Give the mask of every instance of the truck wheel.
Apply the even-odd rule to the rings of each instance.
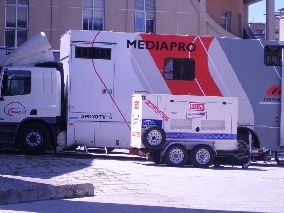
[[[161,149],[164,145],[166,141],[166,135],[163,129],[160,128],[156,126],[148,128],[148,129],[144,132],[142,141],[145,147],[150,150],[156,150]]]
[[[149,153],[150,159],[156,164],[161,164],[160,155],[161,153],[158,151],[153,151]]]
[[[207,145],[198,145],[193,148],[190,154],[190,159],[193,165],[194,166],[200,168],[208,168],[212,163],[214,159],[214,153],[212,149]]]
[[[164,159],[165,161],[168,166],[180,167],[184,165],[188,160],[188,152],[184,146],[180,145],[171,145],[167,150],[164,156]]]
[[[49,148],[50,144],[50,137],[49,133],[47,129],[43,124],[39,123],[28,123],[21,127],[17,135],[17,145],[20,151],[21,151],[26,154],[30,154],[34,155],[38,154],[42,154]]]
[[[237,140],[244,141],[249,145],[249,130],[240,128],[238,128],[237,135]],[[257,138],[253,136],[255,135],[252,133],[251,132],[252,136],[252,142],[251,144],[252,148],[260,148],[258,142]]]

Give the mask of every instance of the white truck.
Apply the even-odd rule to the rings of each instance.
[[[136,94],[132,96],[131,138],[131,146],[149,153],[151,159],[157,164],[164,162],[170,166],[182,166],[187,163],[189,158],[193,166],[205,168],[211,165],[216,157],[222,158],[222,164],[228,164],[240,165],[244,168],[248,168],[252,154],[258,154],[258,150],[252,150],[249,148],[250,144],[237,140],[238,100],[236,97],[225,97],[203,96],[156,94]]]
[[[16,145],[23,153],[40,154],[49,148],[60,146],[64,148],[76,146],[117,148],[130,149],[131,117],[131,98],[133,93],[138,92],[142,93],[184,95],[238,97],[239,102],[238,130],[237,134],[238,140],[249,142],[249,137],[252,138],[252,147],[260,149],[264,147],[272,151],[283,151],[284,141],[282,119],[281,89],[282,83],[282,52],[283,42],[258,40],[250,40],[192,36],[94,31],[70,30],[61,36],[60,53],[60,62],[55,61],[52,52],[51,47],[43,32],[32,38],[20,47],[1,64],[0,83],[0,144]]]

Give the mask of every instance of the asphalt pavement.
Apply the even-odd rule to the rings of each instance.
[[[126,150],[116,150],[112,153],[107,155],[103,152],[87,153],[79,152],[75,153],[55,154],[50,153],[42,156],[29,156],[14,152],[0,152],[0,204],[0,212],[36,212],[40,213],[87,212],[147,212],[184,213],[182,212],[217,213],[262,212],[273,213],[284,212],[284,204],[282,196],[284,188],[284,166],[277,166],[275,162],[254,163],[246,170],[236,166],[228,166],[217,168],[200,169],[187,166],[180,168],[168,167],[164,165],[157,165],[143,158],[128,155]]]

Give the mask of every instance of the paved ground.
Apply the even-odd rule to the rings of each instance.
[[[284,194],[284,167],[277,166],[273,163],[252,164],[246,171],[238,167],[199,169],[188,166],[181,168],[174,168],[161,165],[156,165],[144,159],[128,156],[123,153],[117,152],[107,155],[102,154],[88,155],[77,154],[61,155],[27,156],[15,153],[0,153],[0,185],[2,189],[10,181],[23,185],[51,186],[63,184],[92,184],[94,188],[94,196],[81,198],[49,200],[32,202],[0,205],[0,212],[37,212],[41,213],[104,212],[148,212],[180,213],[185,212],[208,213],[271,212],[284,212],[283,198]],[[72,192],[74,197],[80,196],[80,190]]]

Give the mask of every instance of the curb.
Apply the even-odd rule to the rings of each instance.
[[[76,198],[88,196],[94,196],[94,188],[93,184],[87,183],[58,184],[54,185],[44,184],[39,183],[37,184],[33,184],[33,186],[23,186],[16,188],[5,189],[5,190],[0,189],[0,205],[7,204],[26,202],[38,201],[47,200],[59,199]]]

